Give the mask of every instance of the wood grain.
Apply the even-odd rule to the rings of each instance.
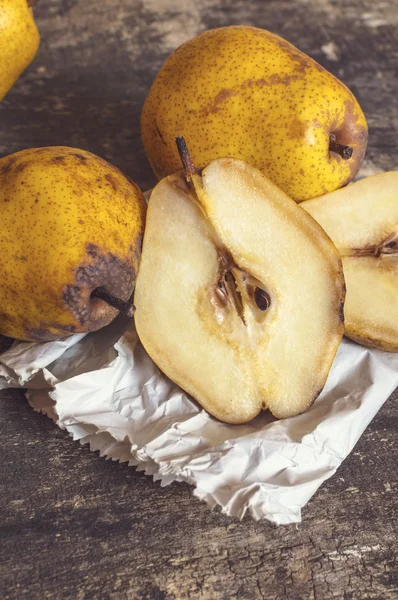
[[[0,463],[0,580],[1,598],[13,600],[49,599],[160,600],[306,599],[398,599],[397,537],[398,505],[397,459],[398,395],[393,395],[364,434],[351,456],[308,504],[301,526],[277,528],[269,524],[229,519],[194,499],[188,486],[176,483],[164,489],[132,468],[108,462],[76,444],[46,418],[33,412],[18,391],[0,393],[2,456]],[[5,155],[25,147],[59,144],[89,149],[114,163],[147,190],[155,181],[145,157],[139,135],[140,110],[149,86],[164,59],[176,46],[206,28],[243,23],[267,28],[285,37],[342,79],[356,94],[369,120],[370,137],[366,168],[397,169],[398,98],[395,79],[398,60],[398,17],[395,0],[309,0],[255,1],[234,0],[41,0],[34,9],[43,40],[36,60],[0,106],[0,155]]]

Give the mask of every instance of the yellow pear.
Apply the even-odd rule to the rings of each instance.
[[[0,248],[0,334],[24,340],[45,341],[64,337],[77,332],[93,331],[109,323],[117,314],[117,307],[124,309],[133,292],[140,256],[146,207],[143,195],[139,188],[116,168],[100,158],[86,151],[65,147],[49,147],[21,151],[0,160],[0,219],[1,225]]]
[[[22,73],[33,60],[39,47],[40,37],[33,16],[32,6],[35,0],[0,0],[0,99],[1,101]]]
[[[245,26],[232,26],[207,31],[182,45],[167,59],[153,83],[143,108],[141,123],[143,143],[152,168],[159,179],[180,170],[179,159],[174,139],[181,134],[185,137],[197,168],[203,168],[216,158],[231,157],[243,160],[257,168],[296,201],[312,198],[341,187],[353,179],[363,159],[367,142],[367,124],[360,106],[348,88],[312,59],[278,36],[262,29]]]

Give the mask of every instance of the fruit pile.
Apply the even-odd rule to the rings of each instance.
[[[280,419],[304,412],[322,391],[343,334],[365,346],[398,353],[398,172],[383,173],[349,185],[362,163],[367,143],[367,122],[353,94],[329,72],[280,37],[254,27],[234,26],[207,31],[181,46],[167,59],[150,90],[142,112],[142,136],[147,156],[159,181],[151,195],[147,212],[141,190],[114,167],[86,151],[59,147],[26,150],[1,159],[0,334],[23,340],[47,341],[104,327],[121,311],[133,316],[141,343],[158,366],[214,416],[229,423],[244,423],[266,408]],[[29,25],[24,51],[10,62],[10,72],[0,76],[0,98],[5,94],[36,53],[38,36],[27,0],[0,0],[0,21],[6,12],[11,16],[1,32],[1,43],[23,17]]]

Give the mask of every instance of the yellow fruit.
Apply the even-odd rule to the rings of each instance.
[[[127,301],[131,296],[139,263],[146,207],[143,195],[139,188],[117,169],[98,157],[88,152],[65,147],[49,147],[22,151],[0,160],[0,219],[1,225],[0,248],[0,334],[25,340],[44,341],[64,337],[73,333],[96,330],[110,322],[118,312],[101,300],[92,296],[93,289],[103,288],[110,294]]]
[[[181,169],[174,139],[181,134],[185,137],[196,166],[202,168],[215,158],[230,157],[244,160],[261,171],[298,202],[339,188],[353,179],[364,156],[367,140],[367,124],[360,107],[351,92],[338,80],[309,57],[281,38],[265,30],[243,26],[233,26],[208,31],[185,43],[166,60],[150,90],[143,109],[141,123],[142,138],[148,158],[157,177],[161,178]],[[335,143],[353,147],[352,157],[345,161],[337,152],[330,151],[331,136],[335,136]]]
[[[31,2],[28,0],[0,0],[0,99],[1,101],[22,73],[32,61],[35,56],[39,46],[40,38],[39,33],[34,21],[32,9],[30,7]]]

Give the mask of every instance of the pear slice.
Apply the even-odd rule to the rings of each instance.
[[[344,330],[342,312],[345,290],[340,257],[331,241],[312,218],[258,171],[240,160],[218,158],[199,174],[177,174],[165,178],[155,188],[150,198],[142,256],[135,291],[135,320],[138,334],[147,352],[164,373],[198,401],[212,415],[228,423],[243,423],[255,417],[262,408],[268,408],[278,418],[290,417],[306,410],[322,390]]]
[[[300,205],[318,221],[334,242],[342,256],[347,292],[345,307],[345,332],[348,337],[367,347],[372,347],[392,352],[398,352],[398,170],[371,176],[332,193],[305,202]]]

